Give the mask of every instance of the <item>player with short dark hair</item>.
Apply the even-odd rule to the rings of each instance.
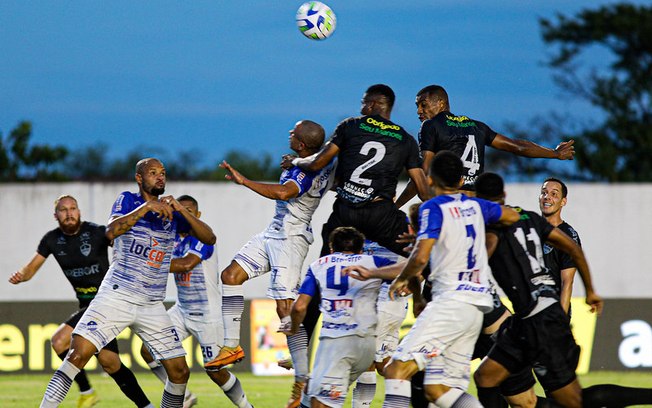
[[[323,244],[321,256],[328,254],[328,238],[331,231],[340,226],[352,226],[359,230],[370,240],[400,255],[405,245],[395,242],[399,235],[408,231],[408,225],[405,214],[396,207],[393,201],[400,173],[405,169],[415,184],[421,198],[427,199],[429,195],[425,176],[421,168],[421,162],[416,141],[404,128],[390,120],[395,94],[388,85],[380,84],[369,86],[362,98],[361,116],[346,119],[337,126],[331,138],[316,155],[310,157],[289,159],[284,160],[283,167],[297,166],[313,172],[325,166],[337,156],[336,184],[337,198],[333,207],[333,211],[322,231]]]
[[[429,85],[420,90],[416,96],[417,113],[422,124],[419,133],[419,146],[423,160],[423,170],[427,173],[431,160],[438,151],[445,150],[452,150],[463,162],[465,171],[464,175],[465,183],[462,187],[463,190],[473,190],[473,184],[478,175],[484,171],[485,146],[490,146],[494,148],[522,156],[534,158],[544,158],[564,160],[572,160],[574,153],[573,140],[561,143],[554,149],[544,147],[527,140],[513,139],[498,133],[482,122],[463,115],[456,115],[451,112],[448,94],[442,86],[436,85]],[[396,201],[399,207],[408,202],[415,194],[414,186],[409,184]]]
[[[51,340],[52,347],[58,356],[63,360],[68,353],[73,330],[97,292],[108,268],[108,248],[110,241],[105,236],[105,227],[86,221],[82,221],[76,198],[70,195],[62,195],[54,201],[54,217],[59,227],[48,232],[41,240],[36,253],[29,263],[10,276],[9,282],[13,284],[29,281],[43,265],[47,257],[52,254],[75,291],[79,304],[79,310],[71,315],[67,320],[58,327]],[[104,370],[114,379],[124,394],[139,407],[152,406],[139,385],[133,373],[120,361],[117,341],[114,339],[98,352],[97,357]],[[81,370],[74,379],[78,384],[81,393],[77,406],[81,408],[92,407],[99,399],[90,385],[85,370]]]
[[[542,215],[549,223],[558,228],[574,240],[577,244],[581,246],[581,241],[579,235],[573,227],[561,218],[561,212],[567,201],[568,189],[564,182],[557,178],[553,177],[548,177],[543,181],[539,196],[539,207]],[[571,257],[566,253],[557,249],[547,244],[543,246],[546,265],[548,266],[557,285],[560,289],[560,302],[564,310],[570,314],[570,304],[572,293],[574,276],[576,271],[576,267]]]
[[[559,302],[559,296],[553,279],[543,259],[543,242],[548,241],[570,254],[578,266],[586,292],[586,303],[591,306],[591,310],[600,313],[603,305],[602,300],[593,290],[589,268],[581,248],[562,232],[546,222],[544,218],[535,213],[514,207],[520,214],[520,220],[508,228],[492,228],[487,231],[487,244],[490,257],[489,262],[495,279],[512,303],[515,313],[502,328],[495,344],[474,375],[480,400],[485,407],[494,407],[502,403],[502,397],[494,391],[510,374],[534,367],[534,371],[547,393],[565,407],[582,407],[582,391],[575,373],[579,357],[579,347],[575,342],[569,324],[569,320]],[[476,192],[479,197],[494,197],[498,203],[504,203],[504,193],[498,194],[496,189],[500,184],[495,176],[486,175],[476,181]],[[530,404],[537,400],[533,392],[534,379],[530,379],[529,388],[513,398],[524,398],[523,394],[530,395]],[[486,179],[487,183],[486,190],[483,183]]]
[[[311,298],[321,292],[321,310],[324,317],[314,364],[305,398],[301,406],[324,407],[342,407],[350,384],[369,368],[374,359],[376,342],[375,337],[377,320],[376,311],[376,302],[381,282],[379,279],[362,282],[351,279],[340,271],[347,266],[360,264],[369,268],[380,267],[389,264],[388,259],[362,254],[365,236],[352,227],[338,227],[329,235],[330,239],[331,254],[320,258],[311,264],[302,283],[299,296],[292,307],[292,325],[286,329],[289,335],[297,332],[304,317]]]
[[[178,232],[188,232],[206,244],[213,245],[216,239],[210,227],[191,214],[171,196],[158,197],[164,193],[166,184],[166,172],[162,162],[152,157],[137,162],[135,178],[139,188],[138,193],[122,192],[114,203],[105,234],[107,238],[114,241],[114,255],[107,274],[100,287],[96,296],[74,329],[70,350],[63,363],[54,374],[48,385],[41,403],[41,408],[56,407],[61,403],[69,390],[72,380],[96,351],[101,349],[128,326],[144,341],[153,356],[162,362],[168,376],[161,404],[162,408],[182,408],[189,371],[185,358],[185,353],[175,328],[163,305],[175,235]]]

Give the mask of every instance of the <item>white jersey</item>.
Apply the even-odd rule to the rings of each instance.
[[[323,257],[312,263],[309,268],[299,293],[314,296],[320,291],[321,299],[320,309],[322,313],[322,325],[320,338],[334,338],[355,335],[361,336],[374,335],[377,321],[376,310],[376,302],[381,281],[377,279],[372,279],[365,281],[359,281],[342,274],[341,270],[345,267],[353,265],[360,265],[370,268],[380,267],[390,264],[386,259],[362,254],[351,254],[335,253]]]
[[[274,218],[263,234],[268,238],[284,239],[291,235],[303,235],[311,244],[314,239],[310,223],[313,215],[319,204],[322,197],[329,189],[332,183],[335,166],[335,161],[331,161],[327,166],[316,172],[305,171],[296,166],[284,171],[281,175],[279,183],[284,184],[288,182],[294,182],[299,188],[299,195],[295,198],[286,201],[277,199]]]
[[[499,205],[485,200],[470,198],[462,194],[438,196],[422,204],[420,208],[420,230],[417,239],[436,239],[430,258],[431,272],[428,279],[432,284],[432,298],[449,298],[476,305],[486,310],[491,308],[493,304],[490,289],[489,277],[491,273],[488,263],[488,258],[485,246],[485,225],[499,221],[502,211]]]
[[[190,227],[186,220],[178,212],[174,212],[172,221],[161,219],[154,212],[149,212],[128,231],[114,239],[112,262],[98,292],[108,294],[112,297],[119,298],[135,304],[147,304],[164,301],[171,257],[174,246],[176,232],[189,232]],[[124,192],[117,199],[112,208],[111,217],[125,215],[146,202],[138,193]]]
[[[389,288],[391,285],[391,281],[383,281],[379,291],[377,306],[378,312],[384,312],[403,317],[405,316],[408,306],[408,297],[396,297],[393,301],[389,296]],[[363,252],[367,254],[387,259],[391,265],[405,260],[406,258],[393,252],[373,241],[365,240]]]
[[[189,253],[198,257],[202,260],[191,271],[174,274],[178,294],[177,305],[182,313],[192,319],[206,320],[212,318],[221,317],[221,313],[217,259],[217,255],[213,245],[204,244],[194,237],[188,235],[184,237],[177,236],[172,259],[185,257]]]

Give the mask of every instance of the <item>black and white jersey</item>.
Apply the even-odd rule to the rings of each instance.
[[[60,228],[49,231],[42,239],[36,252],[46,258],[51,254],[55,257],[64,274],[74,288],[80,307],[86,307],[95,296],[108,269],[108,247],[110,242],[105,235],[105,227],[88,222],[82,222],[79,233],[72,235],[65,235]]]
[[[421,151],[430,151],[436,153],[443,150],[449,150],[455,153],[463,162],[465,171],[464,176],[464,186],[471,186],[475,183],[475,179],[484,171],[484,160],[485,146],[490,145],[498,134],[482,122],[463,116],[456,116],[449,112],[442,112],[432,118],[423,122],[419,134],[419,146]]]
[[[362,204],[379,197],[391,200],[395,197],[399,174],[404,169],[421,168],[421,161],[417,144],[414,138],[400,126],[377,115],[348,118],[337,126],[331,140],[340,149],[336,173],[338,197],[351,204]]]
[[[558,289],[561,290],[561,271],[570,268],[575,268],[576,266],[571,256],[565,252],[555,248],[548,244],[544,244],[544,256],[545,262],[549,269],[551,274],[555,280]],[[578,234],[574,228],[564,221],[557,228],[573,239],[577,244],[581,246],[581,241]]]
[[[555,287],[555,282],[544,262],[543,245],[554,228],[541,216],[534,212],[524,210],[518,207],[512,207],[522,215],[519,221],[506,228],[495,227],[487,229],[489,233],[497,234],[499,241],[498,246],[489,261],[495,280],[505,293],[512,303],[516,315],[523,317],[528,316],[539,303],[539,299],[543,297],[551,298],[555,301],[559,300],[558,292]]]

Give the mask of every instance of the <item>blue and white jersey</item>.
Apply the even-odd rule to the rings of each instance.
[[[485,200],[470,198],[463,194],[436,196],[420,206],[420,229],[417,239],[437,239],[430,256],[431,273],[428,279],[432,284],[432,298],[451,298],[490,309],[493,305],[490,289],[489,277],[491,273],[488,263],[488,258],[485,246],[485,224],[497,223],[502,213],[500,205]]]
[[[282,172],[279,183],[284,184],[288,182],[294,182],[299,188],[299,195],[295,198],[285,201],[277,199],[274,218],[264,233],[266,238],[284,239],[292,235],[303,235],[311,244],[313,240],[313,234],[310,224],[313,214],[317,208],[323,195],[329,190],[332,184],[335,167],[335,159],[322,169],[316,172],[309,172],[295,166]]]
[[[189,232],[190,226],[183,216],[177,212],[173,213],[172,221],[159,218],[156,213],[148,212],[145,216],[138,220],[134,226],[123,234],[115,238],[113,248],[113,257],[108,271],[97,294],[108,292],[113,297],[118,297],[135,304],[147,304],[164,301],[172,252],[174,247],[175,236],[177,232]],[[139,193],[122,192],[113,205],[110,218],[127,214],[146,202]]]
[[[310,265],[299,293],[314,296],[320,291],[322,300],[320,306],[322,314],[322,326],[319,338],[335,338],[345,336],[356,335],[360,336],[375,335],[375,327],[377,322],[376,303],[381,280],[375,279],[360,281],[342,275],[341,270],[347,266],[361,265],[371,269],[388,265],[389,261],[378,257],[362,254],[352,254],[334,253],[318,259]]]
[[[383,281],[380,288],[377,303],[377,308],[378,312],[384,312],[399,316],[405,316],[405,313],[408,308],[408,297],[396,297],[393,301],[389,296],[389,288],[391,285],[391,281]],[[373,241],[365,240],[363,251],[366,255],[371,255],[386,259],[390,265],[406,260],[407,259],[393,252]]]
[[[201,262],[190,271],[174,274],[177,291],[177,305],[184,315],[192,319],[206,319],[221,316],[220,306],[218,301],[220,297],[217,262],[211,262],[216,260],[217,256],[213,245],[204,244],[195,237],[188,235],[184,237],[177,235],[172,258],[182,258],[190,253],[200,258]]]

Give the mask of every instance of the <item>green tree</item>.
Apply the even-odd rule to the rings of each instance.
[[[540,20],[543,38],[546,44],[553,46],[554,50],[547,63],[554,70],[556,83],[569,93],[583,99],[604,113],[603,123],[582,129],[576,136],[576,159],[579,170],[608,181],[652,181],[652,6],[621,3],[581,11],[574,18],[558,14],[554,20],[544,19]],[[604,66],[593,66],[583,70],[580,58],[584,53],[608,51],[608,57],[603,59]]]
[[[230,164],[248,178],[253,180],[262,181],[278,181],[282,170],[280,167],[280,158],[276,160],[268,153],[260,153],[252,155],[251,153],[237,150],[232,150],[227,153],[224,160]],[[224,181],[226,172],[220,168],[218,163],[212,170],[201,172],[199,178],[206,180]]]
[[[6,138],[0,133],[0,181],[20,181],[25,180],[48,181],[58,181],[67,179],[60,168],[69,152],[64,146],[52,146],[44,144],[30,145],[30,139],[32,135],[32,126],[30,122],[22,121],[9,134]]]

